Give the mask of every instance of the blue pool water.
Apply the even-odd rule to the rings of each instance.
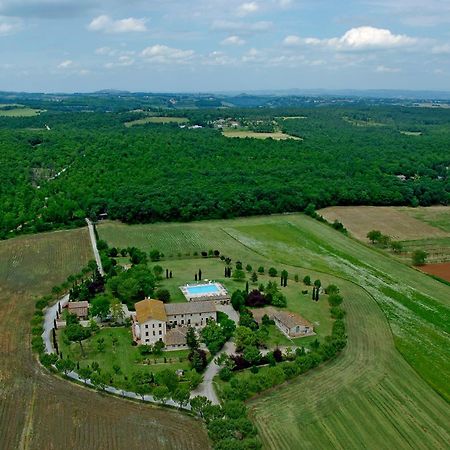
[[[214,294],[219,293],[219,288],[214,284],[210,284],[206,285],[203,285],[186,287],[187,293],[190,295],[211,294]]]

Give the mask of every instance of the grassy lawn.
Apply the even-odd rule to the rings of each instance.
[[[269,348],[273,348],[279,346],[289,346],[294,345],[292,340],[291,340],[284,335],[276,326],[277,325],[271,325],[267,328],[269,329],[269,334],[268,339],[266,342],[267,347]]]
[[[148,117],[140,119],[128,122],[124,122],[126,127],[131,127],[137,125],[150,124],[148,123],[157,124],[165,124],[174,123],[181,124],[189,122],[190,121],[186,118],[180,117]]]
[[[171,260],[158,262],[164,269],[164,277],[166,268],[172,271],[173,275],[172,279],[164,279],[158,283],[157,289],[162,288],[169,290],[171,297],[171,302],[185,302],[186,300],[179,287],[180,286],[190,282],[194,282],[195,274],[201,269],[203,278],[220,282],[225,286],[230,294],[238,289],[245,290],[245,281],[236,281],[224,277],[224,264],[219,258],[197,258],[195,259]],[[314,324],[314,326],[319,338],[322,338],[331,333],[331,320],[329,316],[329,309],[328,304],[325,298],[318,302],[313,302],[311,298],[311,288],[305,287],[302,282],[296,283],[291,279],[286,287],[281,288],[287,299],[287,310],[298,313]],[[272,278],[265,274],[259,275],[257,283],[250,283],[249,289],[256,289],[260,283],[266,284],[270,281],[277,281],[279,285],[279,278]],[[252,264],[252,260],[246,259],[245,264],[250,263],[255,270],[258,266]],[[300,292],[304,289],[308,289],[308,295],[304,295]],[[248,281],[250,277],[250,273],[245,273]],[[266,265],[266,272],[270,266]],[[281,333],[280,340],[284,337]],[[295,274],[292,271],[291,278]]]
[[[450,429],[448,423],[449,405],[443,398],[450,398],[449,386],[442,374],[450,373],[450,348],[448,336],[450,288],[410,268],[393,258],[347,237],[327,226],[302,215],[287,215],[189,223],[128,226],[109,222],[99,226],[99,234],[112,245],[121,246],[135,245],[144,249],[157,248],[167,254],[187,253],[196,250],[218,249],[224,254],[247,264],[288,270],[289,274],[321,279],[323,285],[337,283],[343,296],[349,340],[347,348],[339,357],[319,368],[255,399],[250,404],[253,418],[260,432],[265,448],[283,449],[302,448],[405,448],[413,444],[420,448],[445,448],[450,440]],[[309,320],[322,322],[320,307],[326,307],[325,301],[314,304],[300,294],[293,297],[286,291],[290,308],[295,308]],[[204,263],[205,277],[220,279],[221,274]],[[299,293],[302,286],[290,281],[287,288]],[[314,306],[319,307],[317,311],[307,310]],[[186,273],[192,272],[192,267],[187,266]]]
[[[168,351],[163,352],[163,356],[141,356],[137,346],[132,346],[132,340],[131,329],[128,327],[115,327],[113,328],[103,328],[95,335],[83,342],[83,346],[85,355],[82,355],[80,345],[76,343],[67,344],[64,339],[63,330],[58,333],[60,348],[65,358],[68,357],[74,361],[80,363],[80,367],[86,367],[96,361],[102,370],[112,373],[114,373],[113,366],[116,365],[120,367],[120,374],[114,377],[115,385],[120,387],[124,387],[125,376],[129,379],[135,371],[140,370],[155,373],[167,368],[174,370],[180,369],[189,370],[189,362],[187,358],[188,350]],[[99,353],[97,343],[99,338],[104,338],[105,344],[105,350]],[[113,336],[117,338],[118,343],[114,346],[112,340]],[[148,364],[143,363],[145,359]]]

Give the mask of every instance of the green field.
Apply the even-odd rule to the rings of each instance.
[[[420,448],[446,448],[450,439],[450,428],[448,424],[450,389],[443,374],[450,373],[450,360],[448,332],[450,288],[414,270],[335,231],[331,228],[302,215],[284,215],[257,218],[177,224],[128,226],[106,222],[98,227],[101,238],[116,246],[134,245],[144,249],[157,248],[167,255],[214,249],[241,261],[287,269],[290,274],[298,273],[301,280],[307,273],[313,278],[320,278],[324,285],[332,282],[339,285],[344,296],[349,338],[348,348],[336,360],[250,402],[253,417],[267,448],[402,448],[413,446]]]
[[[11,109],[2,109],[0,106],[0,117],[33,117],[38,115],[45,111],[37,109],[23,107],[19,107]]]
[[[401,210],[406,212],[411,215],[417,219],[448,232],[450,232],[450,208],[443,206],[433,206],[435,207],[419,208],[401,208]]]
[[[126,388],[125,377],[131,379],[132,374],[136,371],[145,371],[155,373],[167,368],[174,370],[180,369],[189,370],[190,366],[189,362],[187,358],[188,350],[172,351],[164,352],[162,356],[157,357],[152,355],[144,358],[140,355],[138,347],[132,345],[131,327],[117,327],[115,328],[104,328],[90,338],[83,342],[84,356],[82,355],[80,347],[78,343],[70,343],[65,342],[62,329],[58,334],[58,340],[60,344],[60,349],[66,357],[80,363],[80,367],[85,367],[90,365],[94,360],[98,363],[101,369],[114,375],[113,366],[116,365],[120,367],[120,373],[114,377],[114,386]],[[97,346],[97,342],[99,338],[103,338],[105,343],[105,351],[99,352]],[[113,345],[112,339],[113,335],[118,339],[117,345]],[[143,359],[148,359],[150,364],[144,364]],[[163,362],[166,357],[166,363]]]
[[[154,116],[150,117],[146,117],[141,119],[134,120],[129,122],[125,122],[125,127],[131,127],[136,125],[153,124],[165,124],[174,123],[181,124],[186,123],[189,121],[187,118],[179,117],[159,117]]]

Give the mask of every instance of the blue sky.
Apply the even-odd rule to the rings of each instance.
[[[353,88],[364,89],[372,88],[450,90],[450,0],[444,0],[201,0],[188,2],[181,0],[0,0],[0,90],[12,90],[57,92],[90,91],[109,88],[137,91],[244,91],[264,89],[318,88],[337,89]]]

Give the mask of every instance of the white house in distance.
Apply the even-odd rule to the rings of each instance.
[[[172,350],[186,348],[186,333],[189,325],[196,329],[200,329],[206,325],[209,320],[217,320],[217,310],[214,302],[210,301],[186,303],[179,303],[165,304],[160,300],[145,299],[135,304],[136,311],[132,316],[133,322],[132,327],[133,339],[139,345],[152,345],[158,341],[164,342],[167,350]]]

